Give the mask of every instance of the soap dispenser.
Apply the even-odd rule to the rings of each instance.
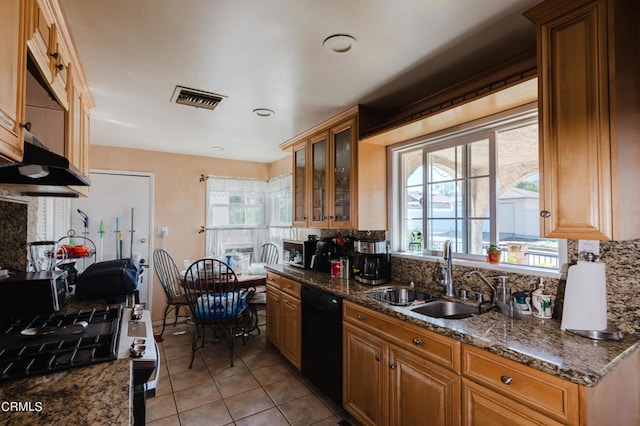
[[[540,276],[538,287],[532,294],[531,302],[532,306],[532,310],[533,316],[540,318],[547,319],[552,318],[551,301],[551,295],[547,292],[545,288],[544,279]]]

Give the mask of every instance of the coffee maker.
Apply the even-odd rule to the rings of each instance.
[[[316,248],[315,259],[315,266],[318,271],[323,272],[331,272],[331,260],[339,258],[341,254],[339,247],[335,244],[331,238],[318,241]]]
[[[357,272],[354,273],[354,278],[361,283],[372,285],[380,285],[388,282],[390,278],[390,255],[389,251],[390,241],[371,241],[361,240],[354,243],[354,252],[356,253],[354,261],[354,268]]]

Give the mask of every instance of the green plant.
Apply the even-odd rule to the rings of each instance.
[[[499,252],[501,251],[499,247],[498,246],[494,244],[490,244],[487,250],[487,252]]]

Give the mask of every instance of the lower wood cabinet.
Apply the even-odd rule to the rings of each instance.
[[[463,425],[483,424],[486,419],[491,424],[502,424],[499,419],[508,418],[515,425],[546,424],[579,424],[579,385],[570,382],[469,345],[462,345],[463,404],[464,410]]]
[[[301,316],[300,283],[271,272],[267,272],[267,307],[266,326],[267,338],[296,368],[301,369]]]
[[[475,346],[469,345],[345,300],[343,304],[343,407],[362,425],[496,425],[501,426],[524,425],[576,425],[585,426],[640,425],[640,351],[625,354],[625,358],[593,387],[583,386],[500,356]]]
[[[343,326],[343,407],[364,425],[378,425],[387,424],[388,412],[388,399],[389,395],[388,388],[389,377],[388,358],[388,344],[382,339],[353,325],[345,322]]]
[[[343,407],[363,425],[460,425],[460,381],[459,372],[449,366],[458,366],[459,342],[435,334],[390,317],[345,301],[343,305],[344,312],[343,333],[344,366]],[[443,353],[451,354],[451,359],[447,361]],[[433,359],[439,360],[447,366],[438,365]],[[429,351],[431,347],[436,348],[434,352]]]
[[[389,384],[390,404],[390,425],[450,425],[459,424],[460,410],[459,399],[460,379],[457,373],[448,370],[392,344],[389,348],[390,374]]]
[[[491,390],[470,380],[462,378],[463,416],[463,425],[520,425],[524,426],[533,425],[562,425],[562,424],[544,415],[521,404],[516,403],[514,400]]]

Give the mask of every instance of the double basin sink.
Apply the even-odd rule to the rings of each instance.
[[[476,315],[483,313],[479,306],[475,306],[457,302],[439,299],[433,295],[412,289],[402,288],[383,288],[365,291],[363,295],[391,306],[404,307],[412,312],[429,317],[447,319],[461,319]]]

